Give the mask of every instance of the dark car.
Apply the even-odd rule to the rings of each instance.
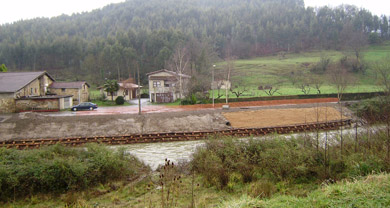
[[[82,103],[81,103],[72,107],[71,109],[72,111],[83,110],[93,110],[98,108],[99,107],[95,104],[90,102],[84,102]]]

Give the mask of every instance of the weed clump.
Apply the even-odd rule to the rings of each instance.
[[[0,200],[3,201],[18,197],[23,197],[39,193],[62,193],[68,191],[73,191],[82,190],[94,185],[114,180],[133,177],[146,168],[143,164],[134,157],[126,154],[123,150],[115,151],[110,150],[106,147],[94,144],[90,144],[82,148],[72,148],[56,145],[34,150],[27,150],[23,151],[12,149],[0,148]]]
[[[262,140],[251,139],[247,141],[234,140],[233,138],[222,138],[209,140],[204,147],[198,149],[194,154],[191,163],[193,170],[202,175],[206,184],[216,187],[221,190],[231,191],[247,185],[248,195],[255,197],[270,197],[274,193],[285,193],[283,186],[293,186],[300,187],[309,186],[315,184],[321,184],[324,180],[337,181],[346,178],[351,178],[368,175],[374,172],[382,172],[390,170],[390,166],[386,159],[385,139],[378,134],[377,137],[373,137],[368,140],[363,138],[360,139],[361,143],[358,151],[355,151],[354,138],[346,138],[343,155],[340,155],[339,145],[328,146],[326,153],[323,149],[318,149],[312,144],[305,143],[303,139],[285,139],[277,138]]]

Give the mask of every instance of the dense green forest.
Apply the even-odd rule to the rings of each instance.
[[[145,73],[167,67],[167,63],[178,46],[187,48],[189,56],[191,72],[207,72],[214,62],[232,55],[238,58],[245,58],[268,55],[280,52],[298,52],[314,49],[358,50],[363,44],[378,43],[389,38],[389,20],[385,15],[377,16],[364,9],[360,9],[354,6],[344,5],[334,8],[325,7],[317,8],[305,8],[303,0],[247,0],[243,1],[229,0],[129,0],[123,3],[113,4],[87,13],[75,14],[71,16],[65,15],[52,18],[41,18],[0,25],[0,64],[4,63],[10,71],[31,71],[46,70],[58,79],[77,80],[85,79],[93,84],[100,84],[105,79],[123,79],[134,75],[137,67],[141,70],[141,78],[145,81]]]

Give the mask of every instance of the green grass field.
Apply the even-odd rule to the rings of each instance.
[[[390,178],[388,174],[379,174],[377,175],[371,175],[365,178],[359,178],[359,180],[341,182],[336,184],[326,185],[321,188],[310,193],[305,197],[301,197],[282,195],[263,200],[262,200],[244,195],[239,199],[233,199],[222,203],[220,207],[303,207],[379,207],[390,207],[390,197],[389,193],[390,189]]]
[[[329,57],[332,62],[337,62],[342,56],[353,56],[352,52],[331,51],[314,51],[302,53],[298,53],[286,54],[285,58],[281,59],[276,55],[274,56],[260,57],[252,59],[238,60],[234,61],[234,68],[232,72],[232,86],[237,86],[242,89],[244,85],[248,89],[241,97],[268,96],[263,90],[258,90],[258,86],[263,86],[267,85],[276,86],[276,82],[280,89],[273,95],[295,95],[304,94],[292,81],[291,72],[300,72],[302,76],[310,76],[314,74],[309,70],[324,56]],[[368,68],[365,73],[353,74],[354,78],[354,84],[347,87],[346,92],[373,92],[382,90],[376,84],[375,75],[374,71],[370,68],[371,63],[377,61],[390,55],[390,41],[380,46],[370,46],[364,49],[363,56],[364,63],[368,64]],[[318,75],[324,83],[320,89],[322,94],[329,93],[336,93],[337,91],[330,81],[329,77],[326,73]],[[226,62],[221,62],[216,64],[215,72],[217,77],[223,77],[225,72]],[[317,94],[316,89],[312,86],[309,94]],[[233,93],[229,93],[229,97],[236,97]],[[217,96],[218,93],[216,89],[213,95]],[[219,94],[226,94],[222,89]]]

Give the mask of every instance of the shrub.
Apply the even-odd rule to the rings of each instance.
[[[70,148],[57,145],[34,150],[27,150],[23,151],[12,149],[1,148],[0,151],[0,200],[3,201],[15,197],[22,197],[28,195],[39,193],[62,193],[71,190],[81,190],[93,185],[117,179],[132,177],[146,167],[134,157],[130,155],[126,155],[123,150],[116,151],[112,151],[100,145],[92,144],[80,149]]]
[[[272,195],[274,188],[267,183],[277,183],[285,181],[290,184],[301,184],[320,183],[326,179],[339,180],[350,177],[364,176],[370,173],[388,171],[390,168],[388,164],[387,158],[386,139],[386,135],[379,132],[369,140],[359,139],[359,141],[370,142],[370,144],[361,146],[355,151],[355,138],[344,135],[343,156],[340,155],[340,147],[337,145],[328,146],[326,158],[323,148],[318,150],[315,145],[305,144],[303,139],[284,139],[276,138],[261,140],[248,139],[250,141],[242,141],[229,138],[210,139],[205,146],[199,149],[194,153],[191,163],[193,170],[202,175],[206,183],[221,189],[226,189],[229,191],[246,183],[258,183],[250,187],[249,194],[253,196],[259,193],[262,189],[266,190],[265,195]]]
[[[115,99],[115,103],[118,105],[123,105],[125,101],[123,97],[124,96],[119,96]]]
[[[354,105],[353,107],[353,111],[357,112],[358,116],[359,116],[370,122],[374,123],[377,122],[385,121],[387,117],[385,116],[389,115],[389,104],[390,102],[388,97],[378,97],[366,100],[365,100]]]
[[[182,100],[181,101],[181,105],[192,105],[197,104],[197,99],[195,95],[193,93],[191,96]]]
[[[260,180],[250,184],[249,189],[249,195],[255,198],[268,198],[272,196],[276,191],[276,187],[275,187],[274,183],[271,182],[267,180]]]
[[[147,93],[142,93],[141,96],[141,98],[149,98],[149,94]]]
[[[323,73],[327,70],[331,62],[331,59],[330,58],[326,56],[322,56],[319,62],[311,68],[311,71],[314,73],[322,74]]]
[[[365,73],[367,69],[367,64],[366,64],[360,60],[357,59],[353,57],[352,57],[345,56],[340,59],[340,67],[342,67],[346,69],[351,72],[355,73],[359,73],[360,72]]]

